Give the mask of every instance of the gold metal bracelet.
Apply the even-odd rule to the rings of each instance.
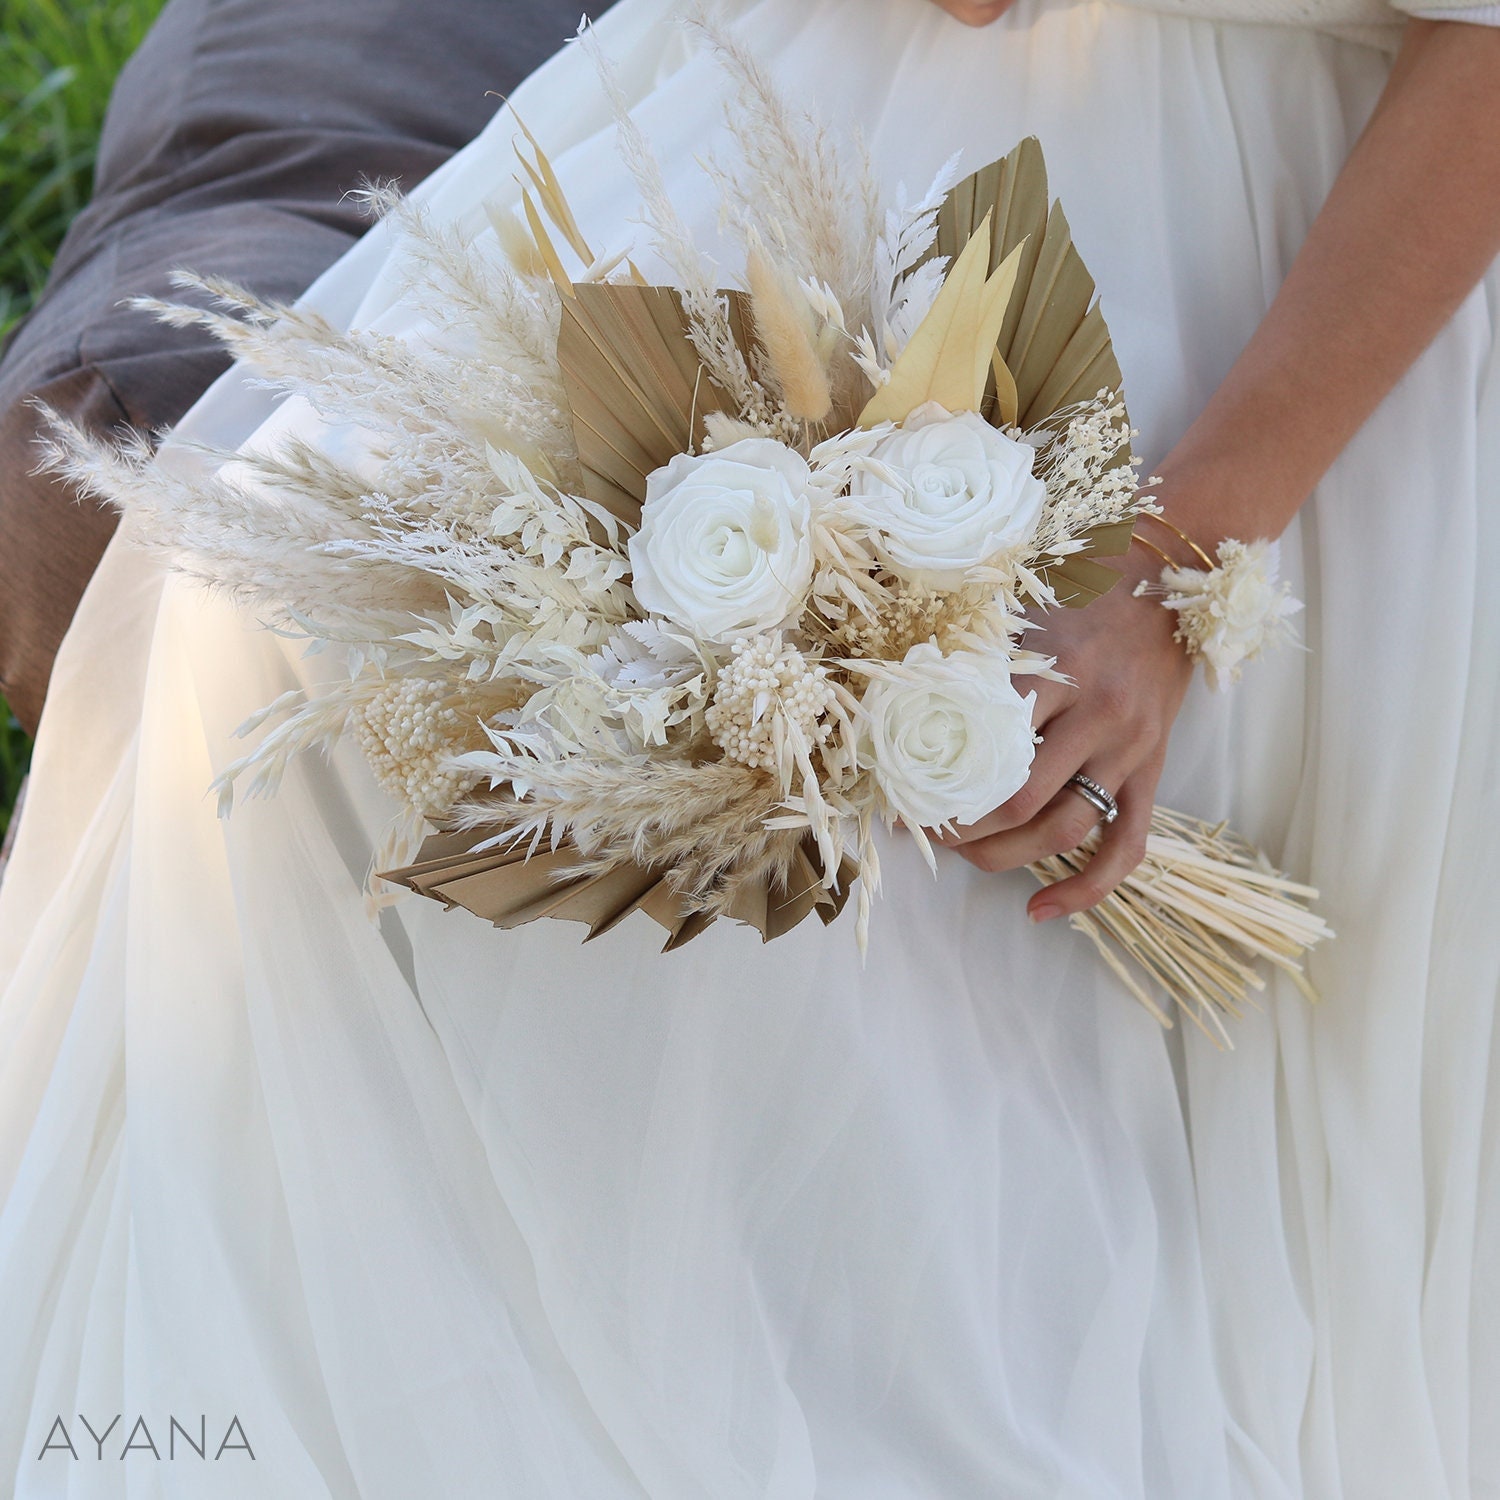
[[[1192,537],[1162,515],[1152,511],[1142,511],[1139,519],[1149,518],[1170,531],[1190,549],[1201,563],[1204,570],[1211,572],[1220,565]],[[1141,543],[1171,567],[1181,566],[1161,548],[1141,537],[1136,537]]]

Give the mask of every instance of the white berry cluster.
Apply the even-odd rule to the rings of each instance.
[[[942,592],[896,579],[883,590],[883,606],[870,618],[853,614],[836,632],[836,643],[850,656],[879,661],[902,661],[912,646],[933,640],[946,650],[956,638],[980,626],[994,611],[995,589],[991,586]]]
[[[382,788],[426,817],[444,813],[473,782],[473,774],[445,768],[444,763],[463,750],[477,725],[477,716],[454,705],[441,686],[416,677],[387,681],[365,707],[357,722],[357,737]]]
[[[730,758],[753,768],[777,771],[786,723],[796,724],[811,749],[826,743],[834,727],[827,717],[837,700],[824,667],[810,663],[777,632],[740,639],[734,643],[732,660],[718,670],[716,692],[705,718],[711,736]]]

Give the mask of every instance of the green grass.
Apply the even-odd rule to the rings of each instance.
[[[0,805],[0,839],[8,828],[14,803],[29,764],[31,747],[28,738],[0,699],[0,760]]]
[[[109,94],[118,71],[142,39],[163,0],[0,0],[0,205],[0,335],[22,315],[42,288],[57,246],[75,214],[89,199],[98,136]]]
[[[120,67],[138,45],[164,0],[0,0],[0,339],[23,316],[42,289],[57,247],[74,215],[89,200],[99,131],[109,93]],[[14,798],[29,761],[29,743],[0,699],[0,836],[8,823]]]

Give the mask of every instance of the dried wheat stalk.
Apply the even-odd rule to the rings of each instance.
[[[1174,1022],[1157,997],[1162,993],[1218,1046],[1233,1048],[1223,1015],[1238,1017],[1266,983],[1256,961],[1263,959],[1285,972],[1311,1002],[1318,998],[1302,969],[1302,959],[1312,946],[1333,934],[1322,918],[1309,909],[1318,892],[1275,871],[1260,854],[1221,824],[1210,824],[1157,806],[1143,863],[1100,905],[1071,919],[1073,927],[1087,935],[1130,993],[1166,1028]],[[1041,883],[1050,885],[1084,870],[1098,845],[1098,830],[1078,849],[1034,863],[1029,868]]]

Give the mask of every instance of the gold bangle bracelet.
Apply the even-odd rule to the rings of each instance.
[[[1143,511],[1139,518],[1150,518],[1177,536],[1197,557],[1205,570],[1212,571],[1219,565],[1191,536],[1160,514],[1153,511]],[[1147,547],[1166,562],[1168,566],[1179,566],[1163,550],[1142,538],[1137,538]]]
[[[1133,542],[1143,547],[1153,554],[1168,567],[1176,567],[1177,563],[1166,551],[1144,537],[1136,534],[1131,537]]]

